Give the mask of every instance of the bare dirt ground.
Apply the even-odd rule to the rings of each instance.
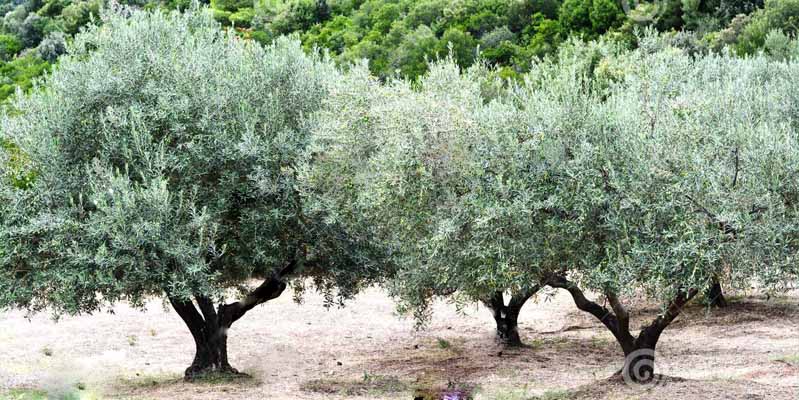
[[[423,389],[472,388],[475,399],[734,399],[799,399],[799,293],[777,298],[751,295],[735,299],[727,309],[709,311],[701,305],[690,306],[664,334],[658,346],[657,370],[663,374],[655,385],[631,387],[618,379],[607,379],[621,366],[622,354],[609,333],[595,320],[575,308],[565,292],[525,305],[520,318],[520,330],[527,347],[506,350],[494,343],[494,324],[488,311],[476,306],[457,313],[453,305],[440,302],[426,331],[414,332],[412,320],[396,317],[392,301],[377,289],[365,292],[345,308],[325,310],[322,297],[308,293],[302,306],[293,303],[289,294],[255,309],[234,325],[230,333],[231,363],[253,378],[231,382],[185,383],[179,379],[193,356],[193,342],[176,313],[165,310],[161,302],[153,301],[145,314],[120,304],[113,314],[67,317],[56,323],[42,314],[27,320],[21,312],[0,313],[0,399],[81,398],[178,399],[411,399]],[[638,326],[657,312],[656,307],[636,307],[633,323]]]

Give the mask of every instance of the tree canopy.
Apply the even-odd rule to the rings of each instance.
[[[498,292],[523,292],[544,285],[570,290],[578,307],[600,319],[617,338],[626,356],[639,350],[653,350],[659,336],[691,298],[717,280],[746,288],[754,282],[764,290],[782,290],[797,276],[792,216],[796,213],[795,180],[787,177],[796,172],[796,110],[796,63],[773,62],[766,58],[740,59],[730,56],[709,56],[697,59],[651,35],[636,52],[624,52],[612,44],[575,42],[562,48],[558,58],[534,64],[523,82],[508,89],[485,90],[501,86],[478,66],[461,74],[452,60],[437,64],[415,85],[400,81],[354,85],[347,83],[348,91],[331,93],[332,110],[347,110],[346,117],[330,114],[314,137],[319,155],[307,178],[325,188],[326,206],[344,224],[368,225],[399,266],[392,288],[403,304],[424,319],[431,297],[454,293],[466,300],[483,300]],[[643,296],[663,303],[663,313],[637,336],[631,332],[624,299]],[[586,298],[589,291],[607,298],[611,311]],[[644,378],[651,370],[634,358],[625,370],[638,368]]]
[[[769,33],[769,51],[741,59],[731,52],[703,52],[683,42],[684,36],[650,33],[637,37],[634,51],[613,37],[593,41],[567,40],[550,56],[533,60],[519,79],[503,79],[502,66],[488,60],[464,68],[462,47],[448,45],[448,57],[397,75],[375,74],[375,58],[338,67],[334,59],[303,47],[297,38],[280,37],[267,47],[220,26],[215,11],[145,12],[117,6],[71,40],[51,73],[27,95],[14,97],[0,120],[0,306],[65,314],[92,313],[121,300],[142,308],[151,296],[166,297],[190,329],[198,349],[186,377],[212,371],[235,372],[227,360],[226,336],[231,325],[253,307],[281,295],[293,277],[310,278],[331,303],[351,296],[367,284],[384,283],[401,307],[424,322],[434,298],[445,295],[460,303],[482,301],[493,309],[499,335],[513,338],[519,308],[544,285],[569,291],[578,308],[597,317],[616,338],[626,357],[623,372],[637,381],[651,377],[658,338],[692,298],[714,284],[782,291],[798,276],[799,235],[798,64],[783,31]],[[496,43],[515,32],[510,28],[495,31],[491,13],[475,13],[467,35],[443,24],[447,44],[488,34]],[[630,329],[630,298],[644,298],[662,304],[661,313],[638,333]],[[425,58],[415,45],[439,46],[433,27],[418,23],[399,55]],[[409,15],[400,5],[364,2],[357,17]],[[586,2],[569,20],[605,21],[607,6]],[[303,16],[326,18],[338,12],[318,2]],[[359,21],[389,37],[396,25]],[[440,21],[432,4],[428,13],[412,14],[420,21]],[[297,279],[295,287],[301,292],[307,279]],[[212,4],[233,11],[238,4]]]
[[[2,119],[2,133],[7,156],[18,159],[0,186],[0,307],[20,307],[34,312],[48,308],[57,315],[95,312],[121,299],[141,308],[148,296],[164,296],[184,306],[191,320],[200,316],[190,303],[197,300],[206,323],[211,323],[225,313],[233,320],[261,301],[281,293],[290,275],[311,276],[332,298],[335,285],[343,298],[353,294],[368,275],[378,279],[380,275],[357,257],[370,248],[366,242],[304,210],[305,199],[298,193],[296,177],[309,137],[308,116],[318,109],[338,73],[329,61],[303,52],[298,42],[283,38],[267,48],[224,31],[205,13],[149,13],[121,9],[105,15],[103,26],[96,26],[75,37],[66,55],[40,88],[12,103],[14,111]],[[245,288],[251,278],[265,278],[264,285],[237,303],[224,305],[228,288]],[[35,177],[21,186],[20,178],[32,173]]]

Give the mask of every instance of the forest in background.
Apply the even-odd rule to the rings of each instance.
[[[622,3],[617,0],[316,0],[209,0],[215,19],[245,38],[267,44],[281,35],[296,34],[308,51],[316,47],[327,49],[338,62],[345,64],[368,58],[372,74],[384,79],[395,76],[416,79],[427,71],[427,61],[451,54],[461,67],[468,67],[478,60],[485,60],[502,78],[516,78],[528,71],[533,61],[556,53],[558,46],[571,38],[612,40],[630,48],[637,47],[635,31],[646,28],[669,33],[674,46],[696,53],[719,52],[726,48],[742,56],[763,51],[781,59],[796,53],[794,37],[799,29],[799,0],[666,0]],[[0,101],[4,101],[19,88],[29,91],[33,79],[45,73],[64,51],[72,36],[87,24],[100,23],[99,12],[106,2],[102,0],[2,0],[0,8],[3,17],[0,32]],[[121,4],[147,9],[185,9],[191,6],[191,0],[126,0]]]

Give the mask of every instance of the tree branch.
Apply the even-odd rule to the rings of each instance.
[[[621,330],[629,332],[629,313],[623,305],[618,298],[616,294],[610,291],[606,291],[606,297],[611,306],[618,320]]]
[[[495,291],[492,295],[482,301],[488,308],[490,308],[496,312],[504,307],[504,294],[500,291]]]
[[[541,285],[537,284],[529,288],[523,290],[518,293],[513,294],[508,304],[508,308],[518,313],[521,309],[527,300],[540,290]]]
[[[218,322],[216,309],[215,311],[212,301],[208,297],[196,295],[195,297],[200,310],[204,318],[206,325],[216,327]]]
[[[654,348],[654,344],[656,344],[660,335],[673,321],[677,317],[688,302],[698,293],[698,289],[689,289],[687,292],[680,290],[675,297],[670,303],[665,312],[659,315],[647,326],[641,330],[636,341],[636,346],[648,345]]]
[[[552,275],[545,282],[551,287],[564,289],[568,291],[572,296],[576,306],[581,310],[590,313],[606,326],[618,341],[625,353],[631,351],[634,340],[628,329],[624,330],[616,315],[602,306],[586,298],[584,294],[577,285],[569,281],[564,276],[556,275]]]
[[[737,234],[737,229],[728,222],[720,219],[713,213],[703,206],[697,201],[689,195],[686,194],[685,197],[690,201],[697,207],[699,211],[706,215],[714,224],[716,224],[723,233],[732,235],[734,238]]]
[[[732,183],[731,188],[735,188],[737,184],[738,177],[739,171],[739,150],[737,146],[733,151],[734,155],[734,174]]]
[[[272,277],[268,278],[260,285],[243,299],[231,304],[220,305],[219,310],[222,320],[222,324],[228,327],[241,318],[244,314],[258,305],[276,298],[280,296],[287,286],[283,279],[295,271],[298,263],[295,257],[285,267]]]
[[[192,302],[178,299],[178,298],[172,296],[168,296],[169,301],[175,310],[182,319],[189,329],[196,342],[202,341],[203,337],[203,327],[205,323],[204,319],[197,310]]]

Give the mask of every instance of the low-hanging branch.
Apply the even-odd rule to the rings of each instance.
[[[589,300],[578,286],[561,275],[551,275],[546,280],[546,284],[552,287],[565,289],[570,293],[578,309],[589,313],[598,319],[614,336],[626,355],[640,348],[654,348],[660,335],[679,314],[685,305],[699,292],[695,289],[679,290],[670,302],[664,312],[660,314],[649,324],[641,329],[637,337],[632,335],[629,325],[629,313],[620,301],[617,295],[611,291],[606,291],[605,296],[611,306],[612,310],[606,308],[593,301]]]
[[[238,320],[247,312],[256,306],[280,296],[285,289],[286,285],[284,278],[296,271],[298,263],[295,257],[286,266],[271,277],[266,280],[243,299],[233,303],[220,305],[219,309],[219,313],[222,317],[222,322],[228,326]]]

